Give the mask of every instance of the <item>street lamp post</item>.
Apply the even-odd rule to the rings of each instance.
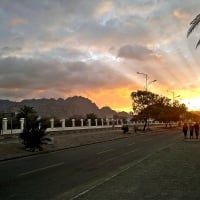
[[[144,76],[145,78],[145,91],[148,91],[148,85],[150,85],[152,83],[158,81],[156,80],[155,80],[148,82],[149,77],[148,74],[139,72],[136,73],[139,74],[140,74]]]
[[[180,95],[176,95],[175,97],[175,92],[173,91],[167,91],[172,93],[172,102],[174,106],[175,98],[180,97]]]
[[[145,77],[145,89],[146,93],[148,90],[148,85],[149,85],[157,81],[158,80],[155,80],[148,82],[149,77],[148,74],[139,72],[136,73],[142,75]],[[147,124],[148,127],[149,125],[149,113],[150,115],[149,110],[147,114],[146,112],[146,121],[145,119],[146,122],[144,126],[144,131]]]

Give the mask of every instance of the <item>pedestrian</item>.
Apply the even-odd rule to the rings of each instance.
[[[198,139],[199,135],[199,123],[196,122],[194,125],[195,135],[196,135],[196,139]]]
[[[191,122],[189,126],[190,134],[190,139],[193,139],[193,136],[194,126]]]
[[[187,123],[184,123],[182,130],[184,134],[184,139],[187,139],[187,135],[188,127]]]

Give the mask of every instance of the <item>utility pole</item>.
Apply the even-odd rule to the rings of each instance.
[[[137,72],[137,74],[143,75],[145,78],[145,90],[147,93],[148,89],[148,85],[150,85],[152,83],[158,81],[156,80],[155,80],[148,82],[149,77],[148,74],[140,72]]]
[[[175,97],[175,93],[176,92],[172,91],[167,90],[167,91],[172,93],[172,103],[174,106],[175,98],[180,97],[180,95],[176,95]]]
[[[148,89],[148,85],[150,85],[152,83],[158,81],[156,80],[155,80],[148,82],[149,77],[148,74],[140,72],[137,72],[137,74],[143,75],[145,78],[145,89],[147,96],[148,94],[147,95]],[[149,118],[150,114],[148,110],[146,114],[145,124],[143,129],[145,130],[146,126],[149,126]],[[147,106],[148,108],[148,105]]]

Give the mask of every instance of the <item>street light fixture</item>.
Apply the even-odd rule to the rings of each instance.
[[[158,80],[155,80],[148,82],[149,77],[148,74],[140,72],[137,72],[137,74],[143,75],[145,78],[145,90],[148,91],[148,85],[149,85],[157,81]]]
[[[182,96],[178,95],[175,96],[175,92],[173,91],[166,90],[168,91],[166,92],[171,92],[172,94],[172,102],[174,106],[174,104],[175,98],[180,97]]]
[[[154,80],[152,81],[151,81],[147,84],[149,85],[157,81],[158,80]]]
[[[149,77],[148,74],[140,72],[137,72],[137,74],[143,75],[145,78],[145,90],[147,93],[148,89],[148,85],[149,85],[157,81],[158,80],[155,80],[148,82]],[[147,127],[149,124],[149,113],[150,115],[149,110],[147,114],[146,112],[146,121],[147,119],[146,123],[147,121]]]

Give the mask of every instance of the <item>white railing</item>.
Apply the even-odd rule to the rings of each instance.
[[[72,126],[70,127],[66,127],[65,120],[66,119],[61,119],[61,127],[55,127],[55,122],[53,118],[51,119],[50,120],[50,127],[45,131],[49,132],[56,131],[75,130],[94,129],[110,128],[114,126],[115,127],[121,127],[123,123],[123,120],[118,120],[120,119],[115,120],[111,119],[101,119],[101,125],[98,124],[98,120],[96,118],[95,120],[95,124],[96,125],[92,126],[91,121],[91,119],[87,119],[87,125],[84,125],[84,119],[80,119],[81,125],[79,126],[75,126],[76,122],[77,119],[72,119]],[[20,119],[20,128],[18,129],[8,129],[8,120],[7,118],[3,118],[2,121],[2,126],[1,135],[8,134],[17,134],[22,132],[24,128],[25,124],[25,119],[23,118]]]
[[[81,119],[81,125],[79,126],[75,126],[76,119],[72,119],[72,127],[66,127],[65,123],[65,119],[61,119],[61,127],[54,127],[54,118],[50,119],[50,127],[46,130],[47,132],[62,131],[84,130],[98,129],[113,128],[121,128],[123,124],[123,120],[119,119],[115,120],[111,119],[101,119],[101,125],[98,125],[98,122],[96,118],[95,120],[95,124],[93,127],[91,124],[91,119],[88,119],[88,125],[86,126],[85,127],[83,123],[84,119]],[[20,128],[18,129],[8,129],[8,120],[7,118],[3,118],[2,122],[2,126],[1,135],[10,134],[18,134],[22,132],[24,128],[25,120],[26,119],[22,118],[20,120]],[[131,127],[136,126],[140,127],[144,125],[144,122],[129,122],[128,125],[129,126]],[[148,126],[162,126],[164,125],[163,121],[162,123],[156,122],[157,123],[149,122]]]

